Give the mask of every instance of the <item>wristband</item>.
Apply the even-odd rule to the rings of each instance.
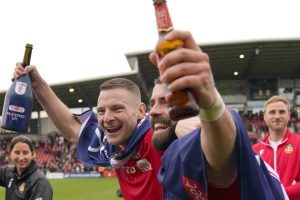
[[[215,102],[212,107],[208,108],[209,109],[204,109],[200,108],[200,118],[202,121],[211,122],[218,120],[223,114],[225,111],[225,105],[222,98],[217,90],[217,98]]]

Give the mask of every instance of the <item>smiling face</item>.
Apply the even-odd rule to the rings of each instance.
[[[103,129],[108,141],[112,145],[119,145],[122,147],[126,147],[133,133],[136,128],[138,121],[144,117],[146,108],[144,104],[140,102],[140,100],[134,92],[124,88],[116,88],[112,89],[102,90],[99,95],[97,108],[98,120],[99,123]]]
[[[154,147],[158,150],[166,150],[168,147],[177,137],[175,134],[175,129],[176,123],[172,122],[170,118],[168,110],[167,103],[165,99],[165,86],[162,84],[156,84],[154,88],[153,89],[152,95],[150,101],[151,108],[150,112],[150,116],[153,135],[152,138],[152,143]]]
[[[284,102],[280,101],[275,101],[268,104],[265,109],[264,115],[264,119],[266,123],[269,128],[270,133],[283,134],[285,133],[288,125],[288,122],[290,118],[290,114],[288,106]]]
[[[27,143],[19,142],[13,146],[13,147],[9,155],[10,158],[12,162],[15,166],[17,170],[18,173],[20,174],[26,170],[31,162],[31,161],[33,158],[33,153],[30,147]]]

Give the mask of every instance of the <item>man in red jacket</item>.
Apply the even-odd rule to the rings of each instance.
[[[267,126],[268,126],[269,132],[265,138],[260,142],[254,145],[253,146],[253,150],[278,173],[282,183],[284,186],[288,195],[291,200],[300,200],[300,135],[294,133],[287,128],[290,117],[290,109],[289,102],[285,99],[279,96],[274,96],[265,102],[264,111],[264,120]]]

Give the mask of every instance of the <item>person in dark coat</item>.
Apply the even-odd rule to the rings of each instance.
[[[0,186],[6,187],[5,200],[52,200],[53,193],[52,186],[42,172],[38,168],[37,164],[34,160],[34,151],[33,144],[32,140],[28,137],[23,135],[15,136],[11,141],[9,149],[9,156],[12,163],[15,166],[13,167],[0,168]]]

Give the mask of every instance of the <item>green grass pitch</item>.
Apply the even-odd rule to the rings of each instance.
[[[53,200],[122,200],[122,198],[116,196],[116,191],[119,187],[118,183],[117,178],[78,178],[72,179],[51,179],[50,182],[53,188]],[[2,187],[0,187],[0,199],[5,199],[5,189]]]

